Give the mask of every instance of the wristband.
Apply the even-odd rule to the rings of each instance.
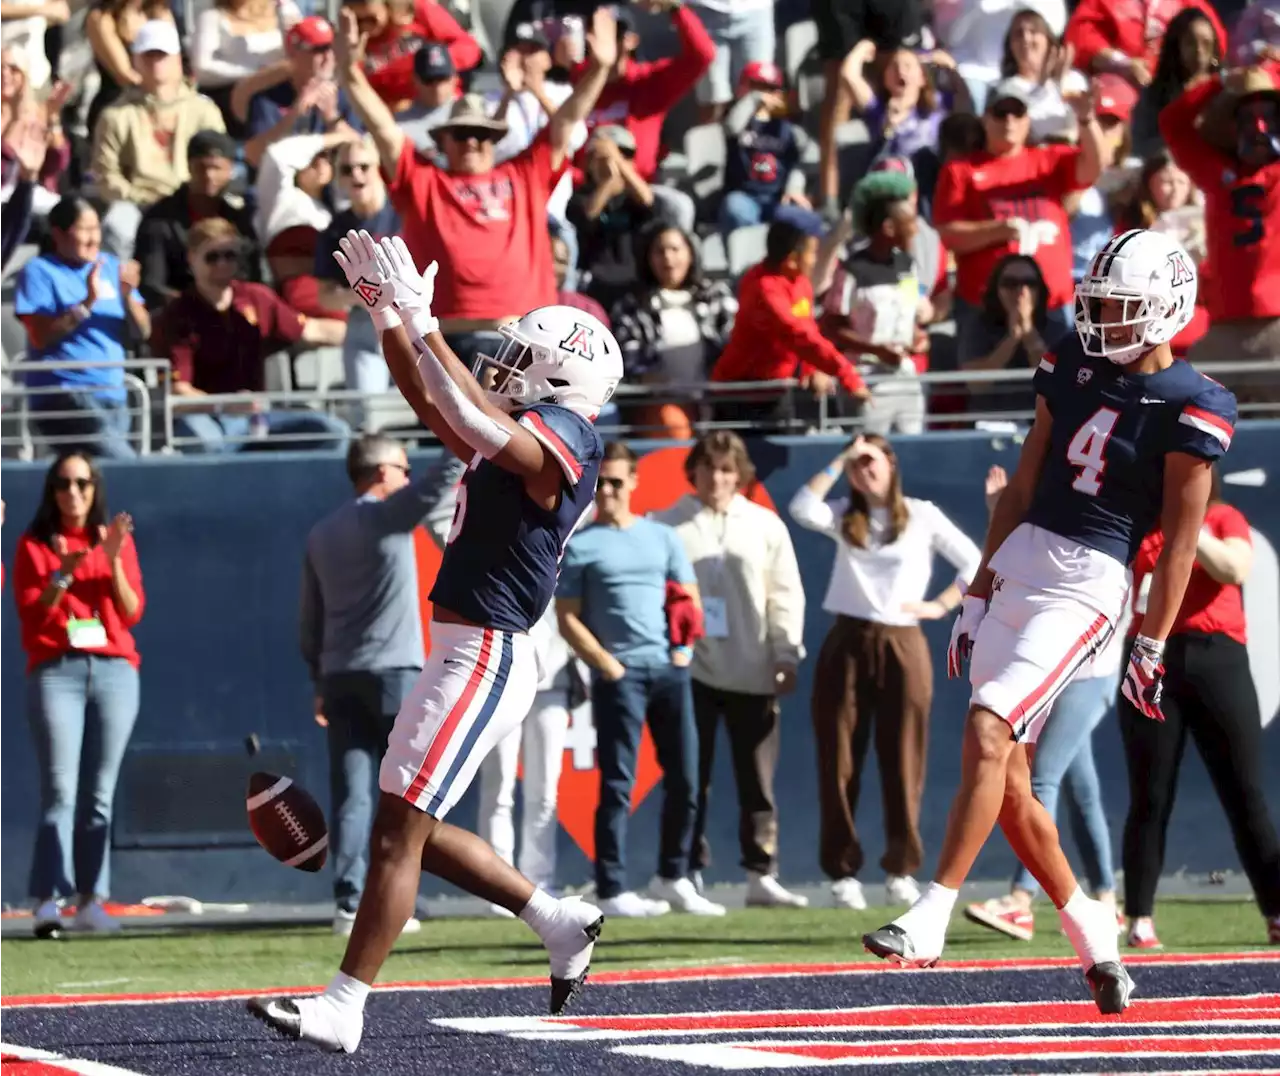
[[[68,590],[73,581],[73,577],[71,573],[55,573],[51,581],[51,585],[60,590],[64,591]]]
[[[426,309],[407,311],[400,312],[407,317],[407,327],[421,339],[425,341],[427,336],[439,330],[439,321]]]
[[[831,463],[824,468],[823,473],[834,480],[839,478],[843,471],[843,460]]]
[[[376,309],[370,312],[372,322],[379,332],[394,328],[403,324],[402,320],[394,306],[389,306],[380,310]]]
[[[693,648],[687,645],[677,645],[671,647],[671,654],[678,656],[687,657],[691,656],[693,652]]]
[[[1133,648],[1142,652],[1158,662],[1162,659],[1166,644],[1165,640],[1158,640],[1138,633],[1134,638]]]

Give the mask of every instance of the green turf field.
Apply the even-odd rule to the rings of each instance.
[[[271,927],[257,929],[180,931],[128,929],[122,935],[45,941],[13,937],[0,942],[0,986],[4,994],[97,993],[244,988],[324,984],[337,966],[345,944],[325,927]],[[883,924],[885,909],[857,913],[834,909],[778,910],[748,909],[718,920],[673,915],[654,920],[611,920],[594,955],[594,970],[615,970],[715,964],[818,963],[872,959],[861,950],[860,933]],[[546,967],[544,951],[528,929],[520,922],[494,919],[444,919],[424,922],[422,932],[399,941],[380,978],[385,981],[500,978],[543,975]],[[1217,952],[1266,947],[1263,922],[1253,903],[1240,900],[1173,900],[1161,902],[1156,919],[1167,951]],[[1018,943],[955,916],[946,953],[951,959],[1071,955],[1050,906],[1037,904],[1037,936],[1032,943]]]

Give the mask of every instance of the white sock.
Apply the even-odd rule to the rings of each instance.
[[[323,995],[339,1008],[352,1008],[362,1011],[371,988],[370,985],[338,971],[326,988]]]
[[[1078,885],[1069,899],[1059,912],[1064,931],[1076,952],[1084,971],[1088,971],[1094,964],[1119,961],[1118,942],[1113,911],[1088,897]]]
[[[526,905],[519,913],[519,917],[537,933],[541,936],[546,928],[555,917],[559,902],[540,888],[536,888]]]
[[[920,898],[901,916],[895,922],[910,932],[912,924],[939,926],[945,930],[959,895],[959,890],[948,888],[936,882],[931,882],[924,890]]]

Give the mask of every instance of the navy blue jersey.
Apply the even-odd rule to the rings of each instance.
[[[455,515],[438,576],[429,598],[433,603],[479,625],[512,632],[527,632],[543,615],[554,593],[565,545],[593,501],[604,446],[591,423],[568,409],[539,403],[512,416],[535,436],[561,467],[565,480],[558,506],[547,511],[528,496],[521,478],[477,454],[459,482]]]
[[[753,117],[746,129],[728,141],[724,189],[744,191],[763,204],[772,204],[782,197],[788,175],[798,164],[801,150],[797,127],[788,120],[775,117],[761,119]]]
[[[1157,525],[1162,505],[1165,455],[1176,451],[1212,461],[1221,457],[1229,447],[1238,410],[1233,394],[1180,360],[1155,374],[1134,374],[1108,360],[1086,357],[1076,335],[1064,339],[1056,355],[1043,358],[1034,377],[1035,390],[1043,397],[1053,418],[1051,444],[1026,521],[1103,553],[1126,565],[1131,564],[1141,541]]]

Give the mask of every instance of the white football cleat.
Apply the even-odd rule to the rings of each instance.
[[[594,946],[603,928],[605,916],[599,908],[576,896],[558,900],[556,915],[541,937],[550,957],[551,972],[550,1014],[555,1015],[561,1013],[586,982]]]
[[[363,1028],[363,1009],[355,1006],[339,1006],[324,994],[319,996],[296,999],[278,999],[254,998],[247,1003],[248,1012],[284,1037],[310,1043],[328,1052],[355,1053],[361,1040]]]

